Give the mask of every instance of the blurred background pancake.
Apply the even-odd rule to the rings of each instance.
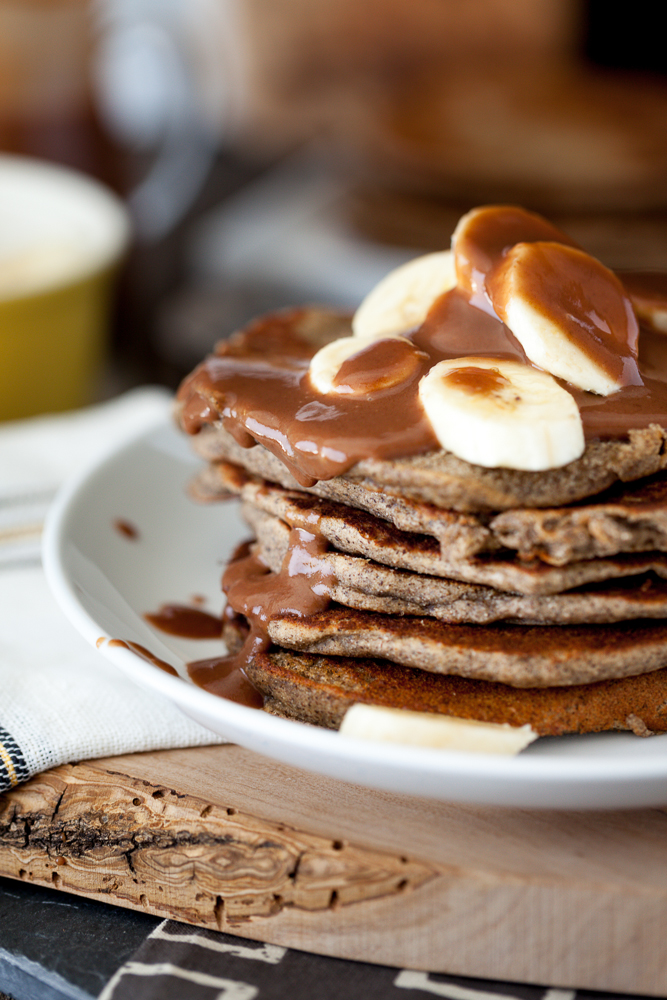
[[[72,165],[110,184],[129,203],[136,235],[116,304],[107,392],[150,379],[174,386],[217,339],[261,312],[296,303],[319,301],[352,309],[382,274],[417,252],[445,247],[460,213],[475,204],[509,199],[546,214],[607,265],[618,268],[667,268],[667,83],[664,47],[645,1],[619,12],[596,0],[415,0],[371,0],[363,5],[347,0],[234,0],[178,0],[162,5],[145,0],[0,0],[0,150]]]

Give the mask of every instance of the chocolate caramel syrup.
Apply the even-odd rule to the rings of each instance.
[[[403,339],[384,339],[364,348],[342,363],[333,381],[334,391],[361,394],[375,393],[401,383],[415,375],[422,370],[424,362],[428,363],[428,356],[417,350]]]
[[[471,304],[497,319],[488,290],[487,281],[498,265],[515,245],[539,242],[552,242],[579,249],[576,243],[556,227],[540,216],[512,206],[488,206],[477,210],[469,215],[464,229],[456,234],[456,256],[455,263],[458,287],[466,293]],[[467,350],[465,354],[477,354],[477,351]]]
[[[400,382],[375,391],[321,395],[309,381],[309,362],[316,349],[306,346],[295,330],[299,312],[258,321],[241,341],[230,344],[228,353],[208,358],[183,385],[179,392],[184,429],[195,434],[210,418],[211,407],[238,443],[247,448],[259,441],[280,458],[302,485],[313,485],[318,479],[334,477],[366,456],[378,452],[393,457],[433,450],[438,444],[418,398],[418,384],[433,362],[423,352],[412,349],[410,363],[402,362],[407,376]],[[364,379],[368,352],[361,351],[360,361],[351,358],[345,363],[347,380]],[[267,356],[266,339],[276,341],[276,322],[281,333],[279,350]]]
[[[116,518],[113,522],[113,526],[117,532],[130,540],[137,540],[140,535],[138,528],[130,522],[121,518]]]
[[[227,595],[228,607],[248,620],[249,632],[240,650],[228,656],[188,664],[188,674],[194,682],[212,693],[238,700],[240,694],[247,699],[243,704],[256,703],[255,707],[261,707],[261,697],[246,678],[245,669],[254,656],[267,651],[271,644],[268,632],[268,622],[274,615],[287,613],[304,618],[325,609],[329,604],[334,575],[326,557],[328,543],[318,529],[319,517],[311,512],[292,523],[286,552],[279,573],[273,573],[247,544],[238,548],[223,576],[223,589]]]
[[[194,683],[217,695],[252,708],[262,708],[262,697],[243,674],[241,658],[232,654],[186,663],[188,674]],[[163,604],[157,612],[144,614],[144,618],[155,627],[171,635],[198,640],[222,638],[222,619],[195,607],[176,604]],[[139,655],[164,668],[168,666],[138,646]],[[123,643],[133,649],[137,644]],[[177,673],[172,667],[169,672]]]
[[[493,296],[494,306],[500,318],[507,320],[506,310],[512,296],[518,291],[543,318],[556,324],[565,339],[578,348],[620,386],[642,385],[636,361],[639,326],[630,299],[618,278],[596,259],[577,249],[557,243],[521,243],[510,249],[487,278],[487,286]],[[540,292],[543,288],[551,289],[547,297]]]
[[[144,614],[144,618],[153,626],[168,634],[180,637],[194,639],[211,639],[220,638],[222,626],[220,618],[198,608],[179,604],[163,604],[158,611]]]
[[[223,656],[191,662],[187,664],[188,675],[196,685],[211,693],[247,707],[259,709],[264,705],[262,696],[248,679],[243,669],[242,658],[237,654]]]
[[[482,394],[489,395],[505,388],[510,384],[508,379],[503,376],[498,369],[490,368],[482,368],[474,365],[451,369],[445,377],[446,382],[457,387],[470,395]]]
[[[165,661],[156,656],[143,646],[135,642],[128,640],[110,639],[108,644],[112,647],[118,647],[127,649],[133,652],[138,656],[167,673],[174,676],[179,676],[175,668]]]

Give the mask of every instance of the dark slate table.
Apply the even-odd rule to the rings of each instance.
[[[0,878],[0,1000],[4,1000],[3,991],[14,1000],[233,1000],[419,1000],[435,995],[453,1000],[595,1000],[619,995],[555,989],[446,976],[328,958],[199,929],[20,882]]]

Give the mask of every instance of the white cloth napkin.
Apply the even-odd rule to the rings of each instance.
[[[41,566],[40,539],[43,517],[56,490],[70,475],[104,451],[167,417],[171,403],[166,391],[150,388],[135,390],[108,403],[71,413],[0,425],[0,791],[10,788],[37,772],[66,762],[115,754],[225,742],[189,719],[169,702],[138,687],[84,641],[65,618],[48,589]]]

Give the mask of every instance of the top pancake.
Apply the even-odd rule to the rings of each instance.
[[[629,482],[667,469],[667,433],[664,427],[653,424],[647,428],[629,431],[627,438],[590,441],[580,458],[561,468],[537,472],[483,468],[469,463],[442,449],[403,458],[387,459],[365,459],[356,463],[343,475],[325,481],[342,490],[349,485],[465,513],[500,511],[516,508],[560,506],[596,495],[619,481]],[[260,445],[243,449],[213,417],[195,438],[195,449],[208,461],[229,460],[257,475],[292,488],[301,488],[279,459]],[[295,332],[316,348],[322,343],[346,333],[344,318],[325,310],[310,309],[295,312],[292,321]],[[215,411],[218,401],[197,383],[197,389]],[[242,333],[232,342],[238,347]],[[345,500],[340,493],[335,499]]]
[[[473,465],[441,449],[430,453],[391,460],[367,459],[356,464],[345,475],[318,482],[315,487],[306,488],[317,494],[343,500],[346,492],[350,498],[361,489],[432,505],[438,508],[465,513],[487,513],[519,508],[562,506],[599,494],[614,484],[634,481],[667,470],[667,433],[663,427],[652,425],[644,430],[630,430],[627,440],[595,441],[588,444],[581,458],[561,468],[536,473],[507,469],[488,469]],[[247,449],[241,447],[221,424],[206,426],[193,440],[194,450],[208,462],[228,461],[241,466],[254,474],[292,489],[303,489],[278,458],[260,445]]]

